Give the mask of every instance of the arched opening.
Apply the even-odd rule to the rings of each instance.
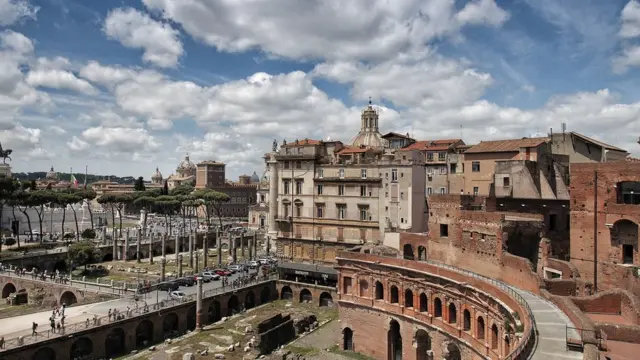
[[[70,306],[77,303],[77,299],[75,294],[73,292],[69,291],[65,291],[61,296],[60,298],[60,302],[58,302],[62,305],[66,304],[66,306]]]
[[[102,262],[111,261],[113,261],[113,257],[112,253],[109,253],[105,255],[102,258]]]
[[[384,289],[382,283],[378,281],[376,281],[375,286],[375,299],[378,300],[383,300],[384,298]]]
[[[268,303],[271,299],[271,292],[269,287],[265,287],[261,290],[260,297],[260,303],[263,304]]]
[[[91,359],[93,358],[93,343],[91,339],[87,337],[81,337],[74,341],[71,347],[70,354],[70,358],[74,360],[78,360]]]
[[[288,286],[284,286],[281,290],[281,299],[286,300],[292,300],[293,298],[293,293],[292,289]]]
[[[245,298],[244,304],[245,309],[250,309],[254,307],[255,307],[255,296],[253,292],[253,291],[250,290],[246,293]]]
[[[140,251],[139,251],[135,253],[133,257],[133,260],[142,259],[144,258],[144,254]]]
[[[414,260],[414,254],[413,247],[409,244],[405,244],[403,247],[403,253],[404,259],[409,260]]]
[[[105,352],[106,358],[116,358],[127,353],[127,350],[125,346],[125,332],[120,328],[113,328],[107,335],[105,341]]]
[[[17,291],[15,286],[11,283],[6,283],[8,284],[5,284],[2,290],[2,298],[6,298],[10,296],[11,294],[16,292]]]
[[[163,335],[164,339],[175,337],[179,332],[179,326],[178,317],[176,313],[169,313],[164,316],[163,321]]]
[[[428,333],[424,330],[421,329],[416,332],[415,338],[416,348],[416,360],[430,360],[430,351],[432,346],[430,337]]]
[[[67,264],[65,260],[58,260],[54,265],[53,269],[54,273],[55,271],[66,272],[67,270]]]
[[[187,328],[190,332],[196,329],[196,306],[193,306],[188,309],[187,316]]]
[[[37,350],[32,357],[32,360],[56,360],[56,352],[52,349],[49,347],[44,347]]]
[[[407,289],[405,290],[404,299],[404,306],[408,308],[413,308],[413,301],[414,301],[413,297],[413,293],[411,289]]]
[[[143,320],[137,325],[136,330],[136,348],[143,348],[153,343],[153,323],[149,320]]]
[[[343,350],[349,351],[353,351],[353,331],[349,328],[348,327],[343,329]]]
[[[312,302],[312,293],[307,289],[305,288],[300,291],[299,300],[300,303],[308,302]]]
[[[395,320],[390,321],[390,327],[388,333],[388,356],[389,360],[402,360],[402,340],[399,323]]]
[[[369,290],[368,283],[366,280],[362,279],[359,282],[359,296],[362,297],[368,297],[369,295]]]
[[[463,330],[466,331],[470,331],[471,329],[471,315],[469,311],[470,310],[465,309],[463,313]]]
[[[477,317],[476,326],[476,339],[481,340],[485,339],[485,324],[484,320],[482,316]]]
[[[446,352],[444,358],[446,360],[461,360],[461,355],[460,350],[456,344],[452,342],[448,342],[446,349]]]
[[[449,324],[456,324],[457,322],[457,311],[456,307],[454,303],[450,303],[448,309],[448,320]]]
[[[623,264],[634,264],[634,260],[638,250],[638,225],[630,220],[625,219],[615,222],[610,231],[611,243],[613,250],[619,252],[616,256]]]
[[[174,249],[170,246],[165,246],[165,254],[174,254]]]
[[[209,323],[213,323],[219,321],[221,318],[221,310],[220,312],[221,305],[219,301],[218,300],[214,300],[210,305],[208,308],[208,321]]]
[[[423,246],[419,246],[418,249],[418,260],[421,261],[426,261],[426,248]]]
[[[504,343],[504,356],[507,356],[510,352],[510,341],[509,336],[505,336]]]
[[[434,317],[438,318],[442,317],[442,302],[437,296],[434,300]]]
[[[331,294],[327,292],[322,292],[319,299],[319,306],[322,307],[328,307],[333,306],[333,302]]]
[[[428,310],[428,300],[426,294],[422,293],[421,292],[419,299],[419,311],[422,312],[427,312]]]
[[[227,316],[231,316],[235,314],[240,312],[240,304],[239,300],[236,295],[233,295],[229,298],[227,308]]]
[[[397,286],[393,285],[392,285],[390,289],[390,302],[393,303],[398,303],[399,301],[399,292]]]
[[[497,326],[495,325],[497,324],[493,324],[491,328],[491,348],[495,350],[496,349],[498,348],[499,335],[499,331]]]

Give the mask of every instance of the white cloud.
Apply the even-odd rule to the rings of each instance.
[[[0,26],[9,26],[28,18],[35,20],[39,7],[33,6],[30,4],[28,0],[0,0]]]
[[[38,147],[41,139],[41,133],[40,129],[27,128],[21,125],[18,125],[10,129],[0,130],[0,143],[4,149],[13,149],[13,156],[20,156]]]
[[[614,72],[620,74],[626,72],[629,67],[633,67],[640,66],[640,46],[630,40],[632,39],[640,37],[640,3],[635,0],[630,0],[621,12],[621,17],[622,25],[618,36],[623,40],[622,48],[622,52],[614,57],[612,61],[613,69]]]
[[[104,24],[104,31],[108,37],[118,41],[127,47],[137,49],[144,49],[143,61],[150,63],[159,67],[167,68],[176,66],[184,51],[182,44],[179,39],[179,32],[172,28],[170,24],[157,21],[145,14],[132,8],[119,8],[109,12]]]
[[[48,70],[40,69],[29,71],[26,80],[28,84],[35,87],[41,87],[57,89],[65,89],[87,94],[96,94],[97,90],[88,82],[75,76],[72,72],[61,70],[52,69]]]
[[[82,132],[82,140],[91,145],[100,148],[104,148],[116,153],[136,153],[153,150],[157,149],[160,145],[153,136],[148,133],[145,129],[137,128],[112,127],[110,128],[100,126],[89,128]]]
[[[67,142],[67,145],[70,150],[76,152],[84,152],[90,149],[92,147],[86,141],[82,140],[76,136],[73,136],[71,140]]]
[[[50,126],[49,129],[51,132],[57,135],[63,135],[67,133],[67,131],[63,128],[59,126],[53,125],[55,126]]]
[[[625,38],[633,38],[640,37],[640,3],[635,0],[630,0],[626,5],[622,11],[621,16],[622,26],[620,32],[620,37]]]
[[[334,60],[357,59],[380,59],[415,47],[420,48],[433,39],[457,34],[461,28],[468,25],[482,24],[499,25],[507,19],[507,14],[495,4],[495,0],[474,0],[461,11],[457,11],[453,0],[408,0],[394,1],[382,0],[354,1],[332,0],[311,2],[294,0],[255,1],[251,0],[219,1],[195,0],[142,0],[149,9],[161,11],[164,17],[180,24],[191,36],[223,51],[236,52],[257,48],[273,55],[297,59],[306,58],[325,58]]]
[[[159,131],[167,130],[171,129],[173,125],[172,121],[171,121],[167,119],[156,118],[152,118],[147,121],[147,123],[148,127],[153,130],[161,130]]]
[[[120,66],[104,66],[95,61],[89,61],[80,71],[80,76],[92,82],[106,87],[112,89],[114,86],[133,79],[147,79],[143,81],[159,81],[165,77],[161,74],[152,70],[138,70],[127,68]]]

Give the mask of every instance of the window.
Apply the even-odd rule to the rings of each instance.
[[[447,172],[447,167],[445,166],[441,166],[439,169],[440,174],[446,174]]]
[[[427,194],[430,195],[432,194],[433,190],[431,187],[428,187],[427,190]]]
[[[455,163],[451,163],[450,166],[450,172],[451,174],[455,174],[457,170],[457,164]]]
[[[343,185],[339,185],[338,188],[338,195],[340,196],[344,196],[345,192],[345,186]]]
[[[432,167],[427,167],[427,173],[430,177],[434,172],[434,168]]]
[[[287,181],[283,181],[283,185],[284,191],[283,189],[284,194],[289,194],[289,187],[290,183],[287,179]]]
[[[473,161],[472,164],[472,172],[480,172],[480,162],[478,161]]]
[[[369,210],[368,207],[360,207],[360,219],[361,221],[365,221],[369,220],[368,211]]]
[[[340,178],[344,178],[345,176],[345,172],[344,168],[340,168],[339,171],[339,176]]]
[[[361,185],[360,188],[360,196],[364,197],[365,196],[367,195],[367,189],[366,185]]]
[[[432,152],[428,152],[427,155],[427,161],[433,161],[434,157],[434,153]]]
[[[392,174],[391,179],[392,182],[397,182],[398,180],[398,176],[397,169],[392,169],[392,173],[390,174]]]
[[[448,237],[448,224],[440,224],[440,237]]]
[[[445,161],[446,159],[446,152],[439,152],[438,155],[438,160],[441,161]]]
[[[296,195],[298,195],[302,194],[302,188],[303,182],[301,181],[296,181]]]
[[[316,207],[316,213],[318,218],[323,218],[324,212],[324,205],[322,204],[317,204]]]
[[[289,204],[284,204],[283,207],[284,212],[283,210],[283,212],[284,218],[288,218],[289,216]]]
[[[510,178],[508,176],[503,178],[503,186],[507,187],[510,186]]]
[[[301,161],[296,161],[296,169],[300,169],[302,168],[301,163]]]
[[[295,216],[297,217],[301,217],[302,215],[302,204],[297,204],[295,205],[296,211]]]
[[[366,179],[367,177],[367,169],[361,169],[361,177],[362,179]]]
[[[346,205],[342,204],[338,204],[337,207],[337,215],[338,219],[345,219],[346,215]]]
[[[318,174],[318,178],[323,178],[324,172],[323,174],[323,170],[324,169],[320,168],[317,170]]]
[[[265,202],[265,196],[266,195],[262,194],[260,196],[260,202],[263,203]]]
[[[549,217],[549,230],[552,231],[556,230],[556,219],[557,215],[555,214],[550,214]]]
[[[474,196],[478,196],[479,194],[479,188],[477,187],[473,187],[473,194]]]
[[[440,194],[446,194],[446,189],[445,187],[441,187],[440,190]]]
[[[640,205],[640,182],[629,181],[625,182],[621,182],[616,185],[618,196],[617,203],[622,204]]]
[[[317,195],[323,195],[323,186],[322,184],[318,184],[317,187]]]
[[[284,169],[289,169],[289,161],[284,161]]]

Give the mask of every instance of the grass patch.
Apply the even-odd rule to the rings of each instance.
[[[35,313],[45,310],[47,310],[37,305],[31,304],[25,304],[13,306],[9,305],[2,303],[4,304],[0,304],[0,319],[2,319],[24,315]]]
[[[334,346],[330,348],[330,352],[338,354],[352,359],[361,360],[375,360],[375,359],[359,353],[350,351],[346,351],[341,349],[336,345],[334,345]]]
[[[293,353],[298,354],[305,356],[313,356],[319,354],[320,351],[318,349],[309,347],[302,347],[293,345],[290,345],[285,347]]]

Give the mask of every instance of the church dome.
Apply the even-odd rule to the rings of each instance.
[[[368,106],[363,111],[361,115],[361,128],[358,134],[350,140],[350,145],[358,147],[370,147],[379,148],[384,147],[385,141],[379,131],[378,124],[378,120],[379,118],[378,113],[372,106],[371,99]]]
[[[153,184],[158,184],[162,183],[163,177],[159,170],[158,166],[156,169],[156,170],[152,176],[151,179]]]
[[[260,179],[256,172],[254,171],[251,177],[251,183],[259,183],[260,181]]]
[[[195,176],[196,172],[196,165],[192,162],[190,161],[189,156],[187,153],[184,160],[177,166],[176,172],[177,174],[182,177]]]
[[[46,177],[47,180],[57,180],[57,173],[54,169],[52,165],[51,168],[49,172],[47,172]]]

